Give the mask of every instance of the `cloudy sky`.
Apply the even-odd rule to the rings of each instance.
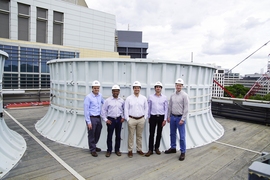
[[[148,55],[148,59],[173,60],[191,62],[191,54],[193,54],[193,62],[205,64],[210,63],[227,69],[231,69],[255,51],[261,47],[261,49],[234,69],[233,72],[239,72],[241,75],[265,72],[267,71],[267,64],[270,59],[270,42],[264,46],[270,39],[270,1],[268,0],[185,0],[108,0],[85,0],[90,8],[113,14],[116,16],[117,30],[143,31],[143,42],[149,42]]]

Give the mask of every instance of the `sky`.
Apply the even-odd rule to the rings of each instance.
[[[116,30],[143,31],[143,42],[148,42],[148,59],[172,60],[175,61],[193,62],[203,64],[213,64],[216,66],[220,66],[225,69],[232,69],[232,72],[242,74],[240,75],[259,73],[265,73],[267,70],[267,65],[270,60],[270,20],[270,0],[264,0],[187,0],[104,0],[86,0],[89,8],[112,14],[116,16]],[[236,67],[234,67],[244,59],[247,58],[244,62]],[[248,58],[256,50],[259,50]]]

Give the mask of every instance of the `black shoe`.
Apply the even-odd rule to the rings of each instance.
[[[91,154],[93,157],[97,157],[99,155],[95,152],[91,152]]]
[[[179,158],[180,161],[183,161],[185,158],[185,153],[181,153],[181,154]]]
[[[101,149],[97,147],[96,148],[96,152],[101,152]]]
[[[111,153],[112,152],[107,151],[105,155],[106,157],[110,157]]]
[[[171,148],[167,150],[166,149],[165,154],[176,153],[176,149],[173,149]]]

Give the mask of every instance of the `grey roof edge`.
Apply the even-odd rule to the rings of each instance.
[[[201,66],[216,69],[215,65],[197,63],[182,61],[167,60],[153,59],[135,58],[130,59],[128,58],[73,58],[71,59],[57,59],[48,61],[47,64],[51,64],[61,62],[82,62],[88,61],[93,62],[97,61],[112,62],[128,62],[133,63],[131,62],[144,63],[162,63],[173,64],[178,65],[178,64],[191,66]]]

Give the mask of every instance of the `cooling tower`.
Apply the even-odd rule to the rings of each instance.
[[[154,92],[154,85],[156,81],[161,81],[163,85],[162,93],[169,99],[170,95],[175,92],[175,79],[182,78],[185,83],[183,90],[189,95],[190,104],[188,117],[186,123],[186,134],[187,148],[195,148],[213,142],[222,136],[224,132],[223,128],[213,117],[211,113],[211,93],[213,80],[213,76],[215,69],[213,66],[185,62],[181,62],[162,60],[136,59],[124,59],[120,58],[116,59],[89,59],[79,58],[77,59],[59,59],[49,61],[51,84],[51,104],[47,113],[35,126],[38,132],[44,136],[54,141],[68,145],[83,148],[88,148],[87,131],[83,109],[83,104],[85,96],[91,92],[91,85],[92,81],[97,80],[101,82],[101,86],[100,91],[105,99],[111,95],[111,88],[115,83],[121,87],[120,96],[124,99],[128,96],[133,93],[132,84],[135,80],[140,81],[142,85],[141,89],[141,93],[147,97]],[[168,122],[163,129],[160,151],[163,151],[170,147],[170,130]],[[127,152],[128,127],[125,120],[122,127],[121,138],[121,152]],[[106,144],[107,130],[107,126],[103,120],[103,127],[100,139],[98,145],[103,151],[107,150]],[[148,151],[148,144],[149,128],[146,120],[143,136],[143,151]],[[134,152],[137,150],[134,145]],[[179,143],[177,145],[179,150]]]
[[[26,143],[23,137],[14,131],[9,129],[5,122],[3,115],[3,99],[2,86],[3,72],[6,58],[8,58],[8,54],[3,51],[0,50],[0,179],[6,175],[18,162],[22,157],[24,153],[26,150]]]

